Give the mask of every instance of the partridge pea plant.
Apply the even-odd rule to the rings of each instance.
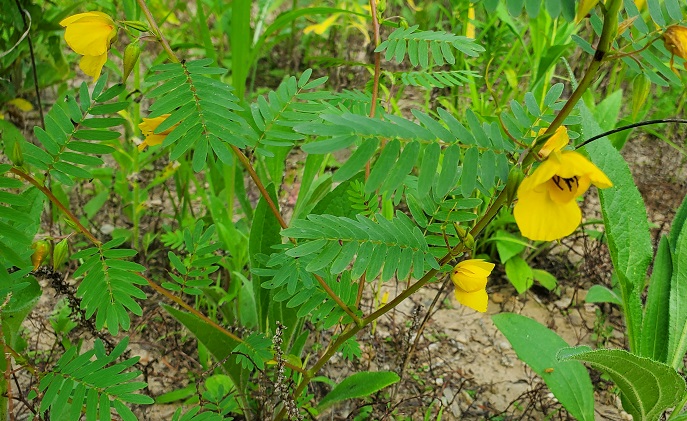
[[[488,309],[487,283],[494,267],[476,246],[496,215],[512,211],[524,242],[556,241],[577,231],[584,217],[577,200],[593,185],[599,188],[606,231],[619,286],[615,296],[626,317],[628,350],[571,349],[559,336],[533,321],[513,314],[495,314],[494,320],[523,360],[539,373],[567,411],[578,419],[594,419],[593,388],[581,360],[607,373],[618,383],[625,409],[637,419],[655,420],[671,407],[676,420],[687,397],[681,373],[687,345],[683,229],[687,205],[678,214],[672,232],[660,244],[650,280],[645,275],[653,257],[644,206],[621,155],[602,133],[582,95],[593,97],[610,67],[650,84],[682,88],[687,47],[682,5],[676,0],[647,0],[647,11],[630,1],[456,1],[456,21],[448,31],[401,20],[387,2],[294,8],[277,14],[281,2],[260,4],[237,0],[210,20],[203,1],[186,11],[202,41],[203,57],[174,25],[161,29],[158,19],[174,16],[162,3],[126,0],[121,9],[70,11],[59,17],[67,46],[81,57],[79,88],[63,88],[42,122],[26,135],[8,120],[0,120],[3,156],[0,160],[0,319],[6,359],[0,359],[0,421],[22,404],[34,419],[137,419],[141,405],[152,405],[127,336],[155,300],[198,340],[198,355],[205,369],[190,393],[196,397],[174,413],[173,420],[274,419],[316,417],[344,400],[370,397],[401,379],[402,371],[363,371],[347,376],[322,397],[311,386],[336,354],[351,362],[361,358],[362,334],[401,303],[429,283],[454,284],[457,303],[483,313]],[[334,90],[323,66],[286,77],[272,90],[261,86],[268,46],[297,49],[296,41],[315,43],[339,26],[369,35],[369,62],[355,63],[370,80],[352,90]],[[58,361],[39,367],[22,337],[21,323],[38,301],[47,280],[68,281],[68,311],[97,338],[92,346],[62,340]],[[512,47],[504,58],[502,41],[519,28],[544,30],[546,36],[516,45],[536,71],[515,76],[507,66],[519,55]],[[12,390],[10,373],[23,369],[36,385],[28,392]],[[230,55],[219,46],[209,20],[229,26]],[[399,107],[402,94],[423,89],[427,99],[406,112]],[[578,82],[564,57],[582,54],[587,63]],[[398,283],[400,293],[388,300],[378,298],[381,285]],[[114,213],[122,226],[114,227],[107,217]],[[155,205],[155,193],[163,192],[164,201]],[[66,332],[75,326],[56,322]],[[295,178],[300,186],[288,195]],[[330,57],[340,67],[344,58]]]

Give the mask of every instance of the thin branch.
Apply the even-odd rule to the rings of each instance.
[[[687,119],[657,119],[653,120],[649,120],[628,125],[619,127],[609,131],[604,132],[600,134],[594,136],[586,140],[582,143],[576,146],[575,148],[578,149],[594,141],[599,139],[616,133],[635,128],[649,125],[665,123],[674,123],[687,124]]]
[[[60,209],[76,226],[86,237],[98,247],[102,244],[96,237],[91,234],[89,230],[82,225],[77,217],[57,199],[55,195],[47,188],[30,175],[14,167],[9,171],[22,178],[43,192],[48,197],[50,201]]]
[[[146,17],[151,27],[151,31],[161,44],[164,49],[171,60],[178,63],[180,61],[171,48],[168,42],[163,36],[161,31],[145,1],[146,0],[137,0],[139,5]]]
[[[45,122],[37,75],[37,69],[35,61],[35,57],[32,40],[30,33],[32,19],[28,11],[22,8],[19,0],[14,0],[20,12],[24,26],[26,29],[32,67],[32,71],[34,83],[34,88],[41,121],[41,127],[45,130]],[[26,16],[30,18],[27,24]]]

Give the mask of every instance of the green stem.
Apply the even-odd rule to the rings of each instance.
[[[612,0],[606,4],[606,10],[604,16],[604,23],[597,47],[591,63],[590,63],[582,80],[564,106],[547,129],[545,134],[553,134],[559,126],[560,127],[576,105],[595,78],[600,67],[605,57],[609,51],[616,34],[618,25],[618,15],[622,0]]]

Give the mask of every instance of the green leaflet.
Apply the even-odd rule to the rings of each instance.
[[[407,28],[399,28],[392,32],[374,51],[385,53],[386,60],[395,59],[398,63],[402,62],[407,54],[413,66],[429,67],[430,55],[434,64],[441,67],[444,63],[455,64],[456,61],[450,46],[471,57],[475,57],[485,49],[479,45],[472,39],[440,31],[424,31],[416,32],[419,26],[417,25]]]

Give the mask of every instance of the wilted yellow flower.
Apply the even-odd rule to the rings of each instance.
[[[158,134],[154,133],[158,126],[170,116],[170,114],[164,114],[158,117],[149,119],[144,117],[139,125],[139,128],[146,139],[137,148],[142,151],[148,146],[154,146],[162,143],[167,135],[173,131],[178,125],[177,124]]]
[[[516,222],[523,236],[533,240],[550,241],[562,238],[572,233],[579,225],[581,221],[581,211],[575,199],[584,194],[592,183],[600,188],[612,187],[612,183],[602,171],[582,155],[571,150],[563,152],[554,152],[529,176],[522,181],[518,190],[518,201],[515,206],[514,211]]]
[[[672,25],[667,28],[663,34],[664,44],[666,48],[672,55],[670,65],[673,70],[673,61],[675,55],[687,60],[687,27],[676,25]],[[687,70],[687,61],[684,65]]]
[[[83,55],[81,60],[79,66],[85,74],[94,78],[98,78],[107,59],[107,53],[111,45],[117,34],[117,29],[115,23],[111,17],[101,12],[87,12],[74,15],[66,18],[60,22],[61,26],[66,27],[65,34],[65,39],[68,45],[77,53]]]
[[[458,302],[479,312],[486,312],[488,304],[488,296],[486,292],[487,277],[490,275],[495,265],[480,259],[469,259],[461,262],[456,265],[451,274],[451,279],[455,286],[455,296]]]
[[[550,153],[555,151],[559,151],[569,143],[569,138],[567,128],[561,125],[548,140],[543,145],[539,152],[539,156],[543,158],[548,157]],[[545,133],[547,129],[544,128],[539,131],[538,135],[540,136]]]

